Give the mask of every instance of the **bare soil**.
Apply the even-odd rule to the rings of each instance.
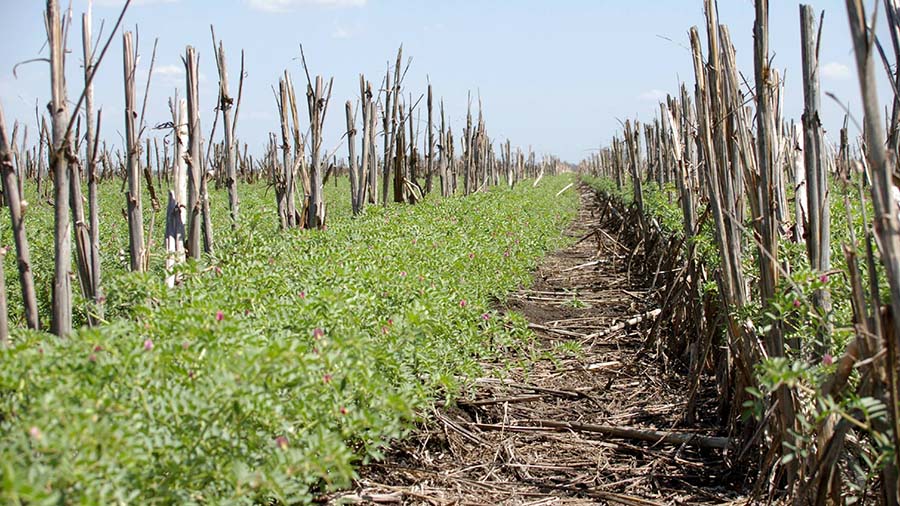
[[[594,193],[581,188],[583,206],[567,233],[580,241],[547,257],[535,274],[534,286],[517,292],[497,308],[525,315],[535,333],[533,360],[523,363],[518,355],[503,363],[487,364],[488,376],[474,380],[469,391],[452,405],[437,407],[410,437],[389,447],[385,460],[362,467],[354,490],[329,497],[332,503],[361,503],[494,505],[607,504],[626,505],[748,504],[741,491],[744,478],[726,466],[727,450],[716,446],[726,441],[716,424],[714,393],[702,390],[696,423],[686,425],[683,418],[688,387],[675,366],[654,359],[652,353],[639,353],[657,314],[649,281],[636,275],[635,254],[602,230]]]

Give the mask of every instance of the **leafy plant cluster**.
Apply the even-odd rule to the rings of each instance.
[[[491,301],[526,282],[540,255],[563,242],[561,231],[576,209],[575,191],[554,196],[572,177],[546,177],[536,189],[529,184],[456,198],[428,197],[417,206],[370,207],[362,217],[351,218],[347,205],[331,211],[332,220],[324,231],[277,230],[273,198],[264,186],[242,186],[242,220],[236,232],[220,226],[214,255],[180,267],[181,285],[169,290],[164,283],[163,255],[155,254],[149,274],[127,274],[125,221],[118,209],[124,200],[112,184],[102,187],[106,323],[93,329],[83,328],[64,341],[43,332],[14,331],[10,348],[0,350],[0,500],[7,504],[238,504],[307,502],[323,491],[348,485],[358,461],[378,457],[387,441],[405,434],[419,409],[438,396],[452,395],[460,379],[479,371],[479,362],[522,344],[529,334],[519,318],[502,316],[490,310]],[[28,220],[44,319],[49,299],[47,284],[52,273],[51,206],[32,205]],[[332,202],[345,202],[345,180],[334,191]],[[213,202],[224,206],[224,195],[213,194]],[[212,216],[227,219],[227,212],[214,212]]]

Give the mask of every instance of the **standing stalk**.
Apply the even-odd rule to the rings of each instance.
[[[219,102],[218,106],[223,116],[225,160],[225,185],[228,193],[230,214],[233,228],[237,226],[239,212],[238,205],[237,182],[233,120],[232,119],[232,108],[235,100],[229,95],[228,80],[224,46],[220,40],[217,51],[217,65],[219,77]]]
[[[92,26],[91,11],[89,6],[88,12],[82,16],[82,35],[84,64],[86,137],[85,142],[85,168],[87,176],[88,191],[89,233],[89,250],[91,281],[94,309],[101,318],[102,316],[101,267],[99,237],[99,202],[97,168],[97,134],[100,124],[99,112],[96,129],[93,120],[93,81],[92,76],[95,70],[94,54],[91,42]]]
[[[2,106],[0,106],[0,176],[2,176],[4,197],[9,211],[16,251],[19,280],[23,303],[26,322],[29,328],[37,330],[39,326],[36,293],[31,267],[30,250],[26,234],[24,222],[24,213],[28,203],[22,200],[12,158]]]
[[[185,63],[186,69],[188,144],[187,161],[187,205],[188,215],[186,251],[189,256],[197,261],[200,257],[200,210],[200,191],[202,172],[201,147],[202,137],[199,108],[199,81],[198,58],[195,48],[189,45],[186,49]]]
[[[143,272],[143,218],[141,196],[140,164],[139,155],[140,146],[136,129],[135,121],[137,117],[135,98],[135,67],[136,57],[131,31],[123,34],[123,49],[125,88],[125,126],[127,189],[126,195],[129,236],[130,267],[133,272]]]
[[[65,79],[65,46],[63,25],[57,0],[48,0],[46,14],[47,39],[50,50],[51,80],[51,101],[50,106],[52,129],[52,144],[50,150],[50,166],[54,176],[55,215],[54,220],[54,246],[55,264],[52,296],[51,327],[52,332],[61,337],[67,337],[72,332],[72,294],[70,277],[71,267],[71,227],[69,213],[70,175],[69,160],[74,160],[72,131],[66,127],[69,119]]]

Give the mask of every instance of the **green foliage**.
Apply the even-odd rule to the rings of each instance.
[[[318,492],[348,485],[356,462],[377,457],[388,440],[404,435],[417,411],[437,396],[453,395],[459,377],[477,373],[480,361],[521,345],[529,334],[521,318],[490,312],[490,302],[529,281],[529,273],[543,253],[562,244],[561,231],[576,209],[575,191],[554,196],[572,177],[545,178],[537,189],[525,184],[460,198],[428,197],[417,206],[370,207],[361,218],[349,217],[346,183],[330,188],[330,220],[326,231],[278,231],[273,194],[262,186],[241,186],[242,222],[234,234],[228,229],[224,192],[213,194],[217,222],[215,255],[179,268],[184,282],[175,289],[165,288],[161,245],[162,213],[156,214],[150,273],[139,275],[126,273],[126,222],[118,210],[124,202],[116,183],[103,185],[103,252],[107,323],[95,329],[83,328],[67,339],[16,329],[10,348],[0,351],[4,366],[0,372],[0,501],[9,504],[240,504],[309,502]],[[28,222],[43,318],[46,323],[52,262],[51,206],[39,203],[29,209]],[[12,264],[6,264],[7,278],[14,278]],[[75,299],[84,319],[84,300]]]

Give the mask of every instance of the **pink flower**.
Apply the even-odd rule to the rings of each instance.
[[[799,299],[796,299],[793,301],[793,305],[795,308],[799,308],[801,305],[801,303]]]
[[[31,426],[33,427],[30,427],[28,432],[30,436],[34,439],[38,441],[42,439],[42,434],[40,430],[35,426]]]
[[[382,329],[383,334],[388,334],[389,332],[389,328],[387,326],[383,326]]]
[[[510,251],[508,250],[507,249],[504,253],[504,257],[507,258],[510,256]]]
[[[299,294],[299,298],[301,299],[305,299],[306,298],[306,294],[305,291],[301,291]]]
[[[469,253],[469,255],[468,255],[470,259],[474,259],[475,255],[475,253]]]
[[[144,341],[143,346],[145,351],[149,351],[153,350],[154,346],[154,345],[153,341],[149,338]]]
[[[828,354],[824,354],[822,361],[823,365],[828,366],[832,365],[833,363],[833,359],[832,355]]]
[[[312,331],[312,335],[314,339],[318,340],[322,338],[323,337],[325,333],[322,329],[317,327]]]
[[[417,239],[415,238],[412,239],[412,244],[415,245],[417,244]]]
[[[93,349],[94,352],[99,352],[103,351],[103,347],[100,345],[95,345]]]
[[[188,375],[189,379],[193,380],[194,378],[195,380],[195,373],[193,370],[189,370]]]
[[[288,438],[282,435],[275,438],[275,442],[277,447],[282,450],[286,450],[289,445],[289,443]]]
[[[214,271],[217,276],[223,275],[222,274],[222,268],[218,266],[214,266]]]
[[[346,408],[347,407],[341,406],[339,411],[341,415],[347,415],[348,413],[348,409]]]
[[[326,373],[323,377],[323,382],[326,384],[330,383],[332,379],[332,375]]]
[[[829,277],[827,274],[823,274],[820,278],[820,282],[825,283],[826,283],[829,281]]]
[[[389,318],[387,321],[388,325],[393,325],[394,322],[393,322],[392,318]]]
[[[190,343],[188,342],[183,342],[182,345],[183,350],[188,350],[190,346]]]
[[[406,271],[401,271],[400,274],[401,277],[405,277],[407,275]]]
[[[94,363],[97,361],[97,358],[95,354],[93,353],[91,353],[88,358],[89,362]]]
[[[224,319],[224,315],[223,311],[219,310],[216,313],[215,317],[216,321],[223,321]]]
[[[459,306],[463,308],[466,307],[467,303],[468,302],[464,299],[463,299],[459,301]]]
[[[488,313],[484,313],[482,316],[482,319],[486,321],[490,319],[491,317],[492,316]]]

